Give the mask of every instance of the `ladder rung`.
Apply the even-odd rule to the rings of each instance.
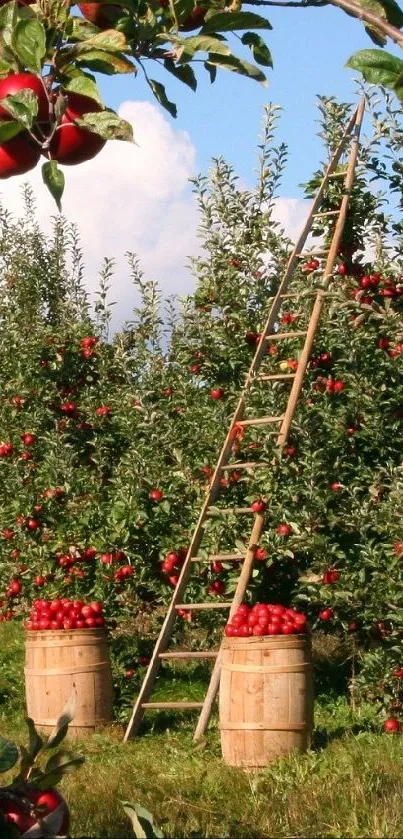
[[[318,251],[303,253],[299,253],[295,255],[298,258],[304,259],[315,258],[319,257],[326,256],[328,252],[327,250],[321,250],[323,251]]]
[[[268,467],[272,464],[266,461],[258,462],[237,462],[230,465],[222,466],[220,468],[222,471],[227,470],[238,469],[255,468],[259,468]]]
[[[176,605],[175,608],[177,610],[181,609],[188,610],[199,610],[220,609],[224,609],[231,608],[232,604],[232,600],[228,602],[215,602],[193,603],[184,603]]]
[[[208,510],[206,515],[212,517],[221,515],[242,514],[253,514],[251,507],[235,507],[231,508],[216,508],[216,510]]]
[[[212,659],[217,657],[218,653],[217,651],[186,651],[180,652],[172,652],[160,653],[158,657],[161,659],[169,659],[167,660],[176,659]]]
[[[217,554],[206,557],[196,557],[192,558],[191,562],[200,562],[209,563],[213,561],[218,561],[227,562],[244,560],[245,556],[244,554]]]
[[[141,703],[141,708],[148,709],[162,710],[167,709],[182,709],[186,710],[202,708],[204,703],[202,702],[176,702],[172,701],[170,702],[149,702]]]
[[[340,211],[338,208],[338,210],[326,211],[322,212],[320,211],[314,214],[315,217],[325,217],[327,216],[338,215]]]
[[[295,378],[295,374],[262,374],[256,377],[258,381],[273,381],[290,380]]]
[[[330,178],[345,177],[347,172],[347,170],[343,171],[335,172],[329,174],[327,177]]]
[[[305,337],[307,333],[305,329],[305,331],[285,332],[279,332],[267,335],[265,340],[271,341],[275,340],[290,339],[296,338]]]
[[[272,423],[277,422],[282,422],[283,418],[283,415],[278,417],[265,417],[250,419],[243,420],[238,422],[238,425],[242,426],[253,425],[263,425]]]

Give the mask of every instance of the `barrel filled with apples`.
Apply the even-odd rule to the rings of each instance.
[[[311,644],[306,617],[302,613],[278,604],[257,603],[252,607],[246,604],[241,604],[226,626],[221,651],[221,671],[219,709],[222,754],[226,764],[256,772],[273,761],[294,751],[303,752],[310,747],[313,724],[313,678]]]
[[[26,699],[28,715],[42,732],[49,733],[53,730],[62,708],[74,698],[75,702],[74,717],[68,732],[68,737],[77,737],[89,734],[112,720],[113,696],[112,676],[108,642],[101,602],[86,604],[82,601],[72,601],[65,598],[52,600],[35,600],[30,617],[24,624],[27,631],[26,642],[25,673]]]

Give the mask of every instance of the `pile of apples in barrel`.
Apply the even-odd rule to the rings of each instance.
[[[292,608],[288,608],[280,604],[257,603],[252,606],[242,603],[225,627],[224,632],[227,637],[238,637],[286,635],[307,633],[309,628],[306,615]]]
[[[103,616],[103,606],[101,602],[97,601],[87,604],[82,600],[70,600],[66,598],[49,600],[41,599],[35,600],[29,618],[24,625],[26,630],[30,631],[63,630],[70,631],[76,629],[80,630],[101,628],[105,626],[105,620]]]

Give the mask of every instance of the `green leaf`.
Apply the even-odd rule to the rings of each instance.
[[[63,194],[65,182],[64,174],[58,167],[57,161],[53,160],[44,163],[42,167],[42,177],[45,184],[48,188],[58,207],[59,211],[61,211],[61,198]],[[52,746],[57,745],[67,732],[68,725],[66,725],[64,733],[60,740],[51,744]],[[48,740],[47,747],[50,747]]]
[[[166,58],[164,61],[164,65],[165,69],[177,78],[182,82],[190,87],[194,92],[197,87],[197,81],[193,70],[188,64],[182,65],[176,65],[174,61],[170,58]]]
[[[393,0],[356,0],[357,4],[363,8],[377,15],[382,19],[386,20],[394,26],[400,29],[403,27],[403,12],[399,5]]]
[[[63,84],[63,89],[75,93],[88,97],[95,101],[102,106],[104,105],[96,83],[90,78],[84,74],[80,74],[70,79]]]
[[[263,86],[267,86],[267,80],[264,74],[254,65],[236,56],[231,55],[227,56],[216,55],[210,54],[206,64],[211,64],[220,68],[231,71],[255,80],[262,84]]]
[[[126,815],[130,818],[136,839],[163,839],[163,834],[160,829],[156,827],[152,814],[138,804],[131,804],[130,802],[122,801],[122,805]]]
[[[12,45],[14,32],[17,21],[17,15],[18,3],[13,1],[14,2],[9,2],[0,7],[0,27],[1,39],[7,47]],[[3,49],[1,49],[2,55],[3,53]]]
[[[80,765],[85,761],[85,757],[78,757],[67,751],[60,750],[60,751],[52,755],[47,762],[45,768],[46,772],[54,771],[55,769],[59,770],[63,768],[67,771],[72,771],[76,766]]]
[[[85,114],[82,118],[76,119],[74,122],[79,125],[107,140],[120,140],[133,142],[133,130],[131,124],[125,120],[121,118],[114,112],[110,110],[105,110],[101,112],[94,112]]]
[[[220,39],[204,35],[199,35],[186,38],[186,40],[173,38],[172,39],[176,46],[176,51],[179,61],[183,63],[191,60],[196,52],[200,51],[220,55],[228,56],[231,54],[228,45]]]
[[[137,74],[137,69],[133,63],[122,54],[114,53],[110,53],[100,50],[90,50],[77,56],[75,60],[80,64],[87,67],[95,72],[102,73],[106,75],[133,73]]]
[[[33,719],[29,718],[26,718],[26,723],[28,727],[29,735],[29,740],[28,751],[30,756],[35,759],[38,754],[43,746],[43,741],[36,729]]]
[[[190,15],[193,10],[195,6],[194,0],[170,0],[170,10],[172,11],[172,15],[174,19],[179,24],[184,21]]]
[[[383,47],[387,44],[387,40],[380,30],[375,27],[371,26],[365,26],[365,30],[368,35],[373,42],[378,46]]]
[[[85,762],[85,757],[81,756],[73,756],[70,752],[60,751],[50,757],[45,767],[45,773],[35,779],[35,786],[41,789],[46,789],[59,783],[63,776],[75,771]]]
[[[28,89],[22,89],[17,93],[10,95],[5,98],[0,100],[1,105],[7,109],[11,116],[27,129],[30,129],[37,116],[38,110],[38,99],[32,90]]]
[[[38,73],[41,71],[41,61],[46,52],[46,33],[43,25],[38,19],[32,18],[31,19],[19,20],[15,27],[12,43],[13,48],[19,59],[26,68]]]
[[[15,743],[4,738],[0,735],[0,772],[5,772],[13,768],[17,761],[19,756],[19,752],[17,747]]]
[[[252,12],[244,11],[238,12],[220,12],[208,13],[204,24],[201,30],[201,35],[212,32],[219,32],[253,29],[272,29],[270,22],[266,19]]]
[[[85,47],[91,46],[96,49],[100,49],[109,52],[120,52],[125,50],[127,46],[125,35],[121,32],[114,29],[109,29],[98,33],[90,38],[86,40]],[[77,45],[78,51],[81,45]]]
[[[258,64],[269,67],[273,67],[272,57],[269,49],[261,37],[257,33],[247,32],[242,37],[242,43],[250,47],[254,59]]]
[[[164,85],[148,77],[147,81],[155,97],[160,104],[170,113],[173,118],[176,118],[177,114],[177,108],[175,104],[168,99],[166,93]]]
[[[204,66],[210,76],[210,81],[212,85],[215,82],[217,74],[217,68],[214,66],[208,64],[208,62],[204,62]]]
[[[394,90],[398,98],[403,100],[403,61],[384,51],[372,49],[373,50],[362,50],[355,53],[350,57],[346,65],[347,66],[362,73],[367,82]]]
[[[5,121],[0,121],[0,144],[4,143],[11,139],[23,130],[23,126],[19,122],[11,120]]]
[[[4,48],[4,45],[0,45],[0,53],[2,53],[2,58],[0,54],[0,78],[4,78],[10,74],[13,71],[17,72],[18,68],[14,63],[12,54],[10,53],[8,49]]]

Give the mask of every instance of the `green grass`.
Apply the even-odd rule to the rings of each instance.
[[[191,741],[195,716],[148,715],[151,721],[142,736],[127,744],[122,743],[123,727],[117,724],[98,734],[75,743],[74,750],[86,756],[86,763],[77,773],[64,779],[61,788],[70,804],[72,819],[72,837],[95,836],[105,839],[122,839],[131,835],[119,801],[127,800],[139,803],[154,814],[166,837],[345,837],[390,837],[403,835],[403,753],[401,737],[383,735],[373,708],[363,705],[353,714],[344,697],[335,695],[330,698],[319,697],[316,704],[316,725],[312,750],[306,754],[279,761],[254,776],[225,766],[221,759],[217,722],[214,718],[208,735],[200,745]],[[14,627],[6,624],[0,627],[1,664],[0,669],[0,732],[21,742],[25,740],[23,720],[23,698],[19,686],[22,676],[22,643]],[[169,695],[178,698],[185,687],[178,672],[165,687]],[[198,698],[204,686],[194,673],[192,683],[193,695]]]

